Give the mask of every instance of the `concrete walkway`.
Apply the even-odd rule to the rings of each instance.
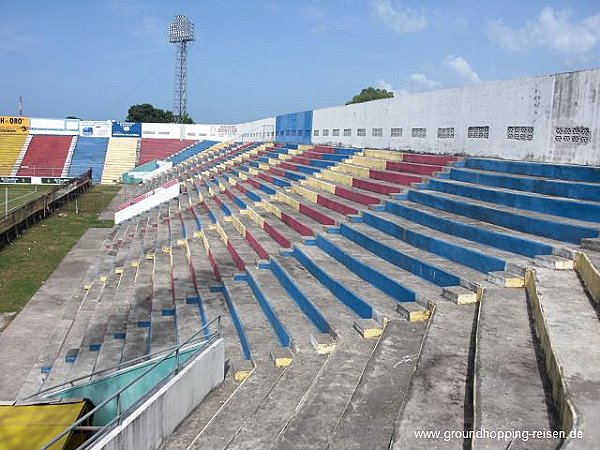
[[[600,329],[597,315],[579,280],[575,271],[557,271],[539,268],[536,272],[536,286],[540,307],[542,311],[551,347],[560,370],[561,380],[564,386],[567,399],[569,399],[575,412],[573,429],[583,436],[567,439],[563,448],[570,449],[586,449],[597,448],[600,441],[600,404],[597,399],[600,391]],[[546,348],[546,353],[551,349]]]
[[[15,398],[31,369],[38,361],[39,356],[58,325],[60,320],[72,301],[76,301],[74,293],[83,285],[85,275],[92,264],[103,255],[102,242],[110,233],[111,229],[90,229],[84,235],[23,309],[0,335],[0,399],[9,401]]]

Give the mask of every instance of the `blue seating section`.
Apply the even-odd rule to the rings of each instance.
[[[596,167],[567,165],[528,162],[477,158],[467,158],[464,165],[466,168],[501,172],[547,178],[552,179],[577,181],[591,183],[600,183],[600,168]]]
[[[218,143],[215,141],[205,140],[197,143],[169,157],[167,160],[172,162],[174,166],[175,165],[180,163],[189,158]]]
[[[72,157],[68,173],[69,177],[77,176],[91,168],[92,170],[92,178],[94,183],[100,183],[104,166],[104,163],[108,145],[109,138],[101,138],[80,136],[75,147]]]

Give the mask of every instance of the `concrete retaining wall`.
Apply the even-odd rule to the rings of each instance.
[[[565,384],[562,375],[562,371],[550,339],[543,309],[539,299],[536,286],[535,271],[527,269],[525,277],[525,288],[534,318],[534,325],[537,337],[544,352],[545,368],[551,387],[551,393],[554,404],[558,412],[559,419],[558,428],[566,432],[567,436],[576,425],[577,421],[577,416],[574,408],[568,396]],[[565,447],[569,442],[568,440],[564,444]]]
[[[126,450],[145,449],[150,450],[159,448],[185,417],[216,387],[223,381],[225,360],[223,339],[219,339],[186,366],[164,386],[148,399],[120,424],[90,448],[96,450]]]
[[[600,273],[596,267],[592,263],[586,254],[579,252],[576,257],[575,264],[575,268],[593,299],[597,302],[600,302]]]
[[[321,144],[338,143],[349,146],[383,148],[439,153],[461,152],[470,155],[579,164],[600,164],[600,70],[587,70],[508,81],[489,82],[458,88],[433,91],[352,105],[313,110],[312,143]],[[508,138],[508,127],[534,127],[531,139]],[[489,138],[469,137],[468,127],[489,126]],[[587,143],[582,143],[575,127],[586,127],[591,131]],[[425,129],[425,133],[421,132],[413,136],[413,128]],[[439,128],[452,128],[452,137]],[[392,135],[391,128],[402,129],[400,137],[398,130]],[[345,135],[344,130],[350,130],[351,136]],[[574,134],[579,142],[571,141]],[[327,130],[327,136],[323,136],[323,130]]]
[[[129,204],[121,205],[118,211],[115,212],[115,224],[118,224],[126,220],[152,208],[162,203],[178,196],[180,192],[180,187],[178,181],[172,181],[149,192],[135,198],[130,201]]]

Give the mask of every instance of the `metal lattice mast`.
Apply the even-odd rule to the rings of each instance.
[[[180,123],[187,114],[187,61],[188,45],[195,40],[194,31],[194,24],[186,17],[178,14],[168,26],[168,41],[177,45],[177,50],[174,91],[174,115],[175,122]]]

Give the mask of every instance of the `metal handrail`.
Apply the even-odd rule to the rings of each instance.
[[[121,394],[157,367],[164,361],[175,355],[177,360],[175,368],[159,383],[149,392],[153,392],[158,386],[172,374],[178,372],[180,368],[179,357],[180,349],[186,345],[200,334],[205,332],[208,327],[215,322],[217,322],[217,331],[208,335],[204,342],[205,346],[198,348],[195,352],[200,352],[207,345],[215,341],[221,334],[221,316],[219,315],[204,326],[197,332],[160,359],[156,360],[156,362],[134,379],[128,383],[76,421],[56,436],[44,446],[40,450],[47,450],[58,441],[73,431],[82,423],[94,415],[98,411],[116,398],[117,400],[117,416],[108,423],[102,427],[104,431],[109,428],[116,422],[120,421],[123,416],[129,411],[134,408],[147,397],[148,393],[140,399],[124,412],[120,411],[121,405],[120,400]],[[98,438],[102,431],[98,431],[93,437],[89,439],[79,448],[83,448]],[[185,361],[190,362],[191,357]]]
[[[59,391],[66,387],[73,387],[79,382],[83,380],[88,380],[92,381],[92,377],[97,377],[108,372],[116,373],[121,370],[129,368],[135,365],[139,362],[152,362],[152,360],[160,355],[162,355],[177,349],[181,345],[192,345],[203,342],[206,339],[202,338],[191,342],[179,344],[168,348],[164,350],[160,350],[156,352],[140,356],[107,368],[96,371],[89,374],[68,380],[59,384],[48,387],[22,399],[22,401],[28,401],[37,398],[43,397],[52,391]],[[217,319],[214,319],[202,328],[204,329],[209,325]],[[198,334],[197,332],[194,336]]]

